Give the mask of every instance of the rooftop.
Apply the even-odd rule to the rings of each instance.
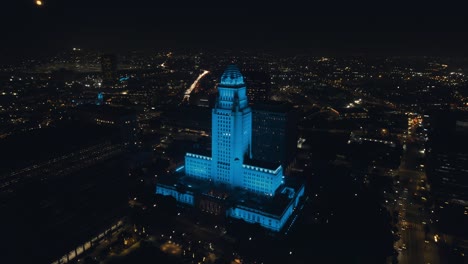
[[[191,192],[208,196],[224,200],[235,207],[242,206],[251,209],[261,211],[262,213],[269,214],[280,217],[295,196],[290,196],[289,191],[294,190],[295,194],[299,191],[302,185],[294,183],[280,186],[274,196],[269,196],[252,192],[238,187],[233,189],[221,184],[216,184],[211,181],[202,180],[184,176],[184,173],[180,172],[164,176],[160,179],[160,184],[168,186],[174,186],[175,189],[180,192]]]
[[[233,198],[232,200],[236,201],[235,206],[244,206],[248,208],[256,210],[276,216],[281,216],[284,211],[293,199],[293,197],[289,197],[287,194],[282,192],[287,186],[280,186],[274,196],[267,196],[250,192],[246,190],[240,189],[233,192]]]
[[[251,159],[246,159],[245,161],[244,159],[244,164],[261,168],[264,168],[270,170],[276,170],[280,165],[279,163],[275,163],[261,160]]]
[[[230,87],[234,88],[245,85],[243,76],[240,72],[240,71],[236,65],[229,65],[221,77],[220,85],[224,87]]]

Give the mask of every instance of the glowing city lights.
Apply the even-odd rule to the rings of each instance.
[[[187,89],[184,96],[183,101],[188,101],[190,97],[191,92],[197,87],[199,82],[203,77],[209,73],[209,71],[204,70],[203,73],[201,73],[189,88],[190,89]]]

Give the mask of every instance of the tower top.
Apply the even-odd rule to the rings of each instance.
[[[232,64],[226,68],[226,69],[221,77],[221,80],[220,85],[224,87],[233,88],[239,87],[241,86],[245,86],[244,79],[239,69],[236,65]]]

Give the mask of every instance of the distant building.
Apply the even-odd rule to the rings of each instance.
[[[264,102],[269,100],[270,96],[270,77],[267,73],[263,72],[255,71],[248,71],[244,73],[245,75],[245,80],[246,84],[249,88],[247,91],[247,95],[249,99],[250,103]]]
[[[362,108],[340,108],[339,110],[338,108],[339,117],[343,119],[365,119],[369,118],[368,112],[366,109]]]
[[[117,81],[117,59],[116,55],[112,54],[103,54],[101,58],[102,75],[103,81],[102,86],[105,88],[109,88],[113,86]]]
[[[88,105],[81,105],[75,108],[75,118],[76,118],[84,122],[89,123],[116,128],[120,130],[120,136],[119,140],[128,143],[135,145],[137,138],[138,127],[137,120],[137,116],[135,111],[130,109],[119,107],[115,107],[104,105],[86,104]]]
[[[268,230],[279,231],[292,222],[291,218],[304,192],[304,184],[293,185],[286,184],[283,174],[283,169],[282,165],[252,159],[252,111],[248,104],[246,84],[237,66],[231,65],[225,71],[218,86],[218,97],[215,106],[212,110],[212,147],[211,156],[205,154],[187,153],[185,157],[185,165],[179,167],[174,174],[162,179],[156,186],[156,193],[167,196],[172,196],[181,204],[198,208],[209,213],[244,220],[250,223],[257,223]]]
[[[104,103],[104,99],[103,94],[102,92],[99,92],[97,96],[96,105],[102,105]]]
[[[298,113],[289,103],[272,101],[270,102],[260,103],[253,105],[252,132],[252,154],[255,159],[281,164],[286,168],[296,155],[298,131],[297,132],[298,119]]]
[[[209,118],[211,114],[211,109],[205,107],[185,106],[181,106],[174,109],[164,111],[160,118],[161,124],[170,129],[182,130],[183,129],[188,129],[196,131],[209,133],[211,130],[211,119]]]
[[[210,106],[210,96],[205,94],[191,94],[190,97],[190,105],[194,105],[196,106],[209,108]]]

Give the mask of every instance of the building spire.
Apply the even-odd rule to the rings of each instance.
[[[221,77],[220,84],[221,86],[225,87],[234,88],[238,87],[245,86],[244,79],[239,69],[236,65],[232,64],[231,63],[226,69]]]

